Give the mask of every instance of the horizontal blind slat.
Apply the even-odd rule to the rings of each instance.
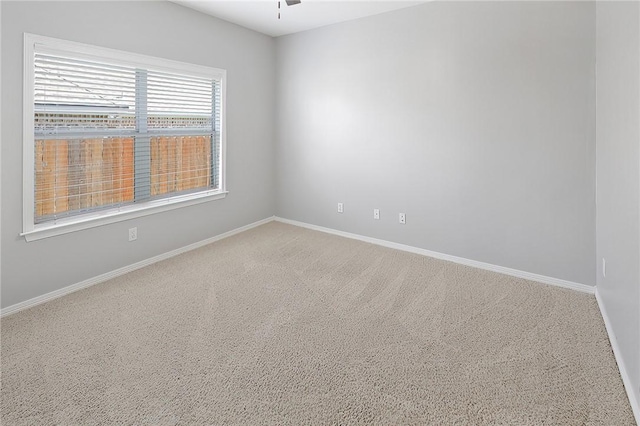
[[[87,67],[105,69],[110,69],[116,71],[129,71],[133,69],[132,67],[124,65],[118,65],[111,62],[111,63],[104,61],[98,62],[69,57],[57,56],[36,52],[34,56],[36,62],[40,61],[43,62],[57,64],[69,64],[81,67]]]

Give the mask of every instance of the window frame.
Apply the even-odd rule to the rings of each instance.
[[[226,70],[165,59],[33,34],[24,33],[23,109],[23,231],[20,235],[28,241],[32,241],[162,212],[224,198],[228,192],[226,188]],[[143,68],[148,67],[158,71],[177,74],[181,73],[218,80],[220,85],[220,132],[219,185],[217,189],[209,189],[188,194],[175,196],[78,215],[39,224],[35,224],[35,196],[34,192],[35,178],[35,156],[34,107],[35,68],[34,59],[36,48],[41,52],[64,54],[71,52],[79,58],[93,60],[113,60],[124,65]]]

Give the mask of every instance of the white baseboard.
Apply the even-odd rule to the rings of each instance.
[[[635,417],[636,423],[640,425],[640,402],[635,392],[629,375],[627,371],[613,327],[604,304],[597,290],[596,290],[595,295],[606,329],[610,342],[626,392]]]
[[[201,241],[153,257],[106,273],[40,296],[12,305],[0,310],[0,318],[63,296],[87,287],[109,280],[127,273],[195,249],[275,220],[293,225],[362,241],[386,247],[409,252],[504,274],[529,280],[571,289],[592,294],[596,291],[594,287],[568,281],[472,260],[397,243],[332,229],[297,221],[282,218],[273,216],[253,223]]]
[[[337,230],[279,217],[275,217],[276,221],[344,237],[417,254],[435,258],[490,271],[551,285],[571,289],[590,294],[595,294],[595,287],[587,285],[519,270],[454,256],[420,248],[355,234]]]
[[[267,223],[273,221],[276,217],[270,217],[210,238],[152,257],[135,263],[100,275],[43,295],[12,305],[0,310],[0,317],[4,317],[11,314],[21,311],[74,292],[109,280],[133,271],[164,260],[204,246]]]

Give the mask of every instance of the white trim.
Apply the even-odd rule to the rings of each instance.
[[[2,184],[2,157],[1,153],[3,144],[2,143],[2,136],[0,131],[0,213],[2,210],[2,190],[1,192]],[[2,110],[1,106],[2,102],[2,85],[0,84],[0,130],[2,125]],[[2,55],[0,52],[0,82],[2,81]],[[0,26],[2,21],[2,3],[0,0]],[[2,222],[0,218],[0,242],[2,241]],[[0,262],[2,258],[1,249],[2,244],[0,243]],[[0,28],[0,47],[2,44],[1,40],[2,38],[1,34],[2,32]],[[0,289],[2,288],[1,272],[0,274]],[[0,291],[0,304],[2,299],[1,294],[2,292]]]
[[[187,252],[237,234],[270,222],[274,220],[272,216],[207,239],[152,257],[80,282],[46,294],[12,305],[0,310],[0,317],[4,317],[12,314],[41,304],[74,292],[109,280],[133,271]]]
[[[221,132],[220,141],[220,153],[219,166],[220,170],[218,171],[219,177],[219,187],[222,191],[226,191],[226,168],[227,146],[226,108],[227,90],[227,74],[226,70],[222,70],[222,75],[219,80],[220,82],[221,97],[220,108],[220,119],[221,125],[220,134]]]
[[[20,235],[25,237],[26,241],[32,241],[112,223],[223,198],[226,196],[226,70],[154,57],[32,34],[24,33],[23,90],[23,179],[22,185],[23,207],[23,231]],[[36,47],[39,52],[43,51],[65,55],[73,51],[73,56],[86,59],[111,60],[124,65],[171,73],[186,74],[215,80],[219,82],[221,90],[220,117],[221,124],[220,135],[219,184],[216,190],[209,189],[198,193],[168,197],[163,199],[85,214],[39,225],[35,225],[34,210],[34,105],[33,97],[35,80],[34,75],[34,54]]]
[[[636,416],[636,423],[640,425],[640,407],[638,401],[636,400],[635,408],[636,408],[634,412]],[[640,363],[640,349],[636,355],[636,362]],[[639,86],[638,95],[640,100],[640,84]],[[640,22],[640,7],[639,9],[638,18]],[[638,35],[640,41],[640,25],[639,28]],[[640,150],[638,159],[640,168]],[[638,301],[638,306],[640,306],[640,295]],[[638,333],[640,336],[640,327],[638,327]],[[640,211],[640,197],[638,207]],[[639,379],[638,380],[640,383],[640,376],[635,378]],[[640,242],[640,234],[638,234],[638,238]],[[640,391],[640,389],[634,389],[634,391]],[[638,124],[640,128],[640,119]],[[640,80],[640,73],[638,77]],[[639,265],[640,263],[640,257],[639,260]],[[638,49],[640,50],[640,45]],[[640,51],[639,53],[640,56]]]
[[[460,264],[503,274],[528,280],[570,289],[590,294],[595,294],[595,287],[570,281],[500,266],[446,254],[411,246],[337,230],[279,217],[275,217],[276,221],[306,228],[361,241],[382,246],[448,261]]]
[[[23,206],[23,231],[25,232],[33,230],[34,224],[34,207],[35,203],[34,186],[34,164],[35,160],[34,145],[34,94],[35,78],[33,70],[34,68],[34,44],[30,34],[25,33],[23,51],[24,58],[23,65],[23,133],[22,137],[23,151],[23,184],[22,188]]]
[[[210,191],[201,193],[191,194],[180,197],[174,197],[162,199],[144,203],[140,205],[129,205],[114,209],[101,211],[69,218],[53,223],[46,223],[42,225],[36,225],[34,229],[20,234],[29,242],[64,234],[100,226],[171,210],[225,198],[228,192]]]
[[[67,55],[73,51],[73,57],[88,60],[98,60],[102,62],[106,59],[117,62],[118,64],[133,67],[141,67],[167,73],[189,73],[190,75],[207,78],[222,79],[227,72],[221,69],[200,65],[161,58],[98,46],[29,33],[25,33],[25,40],[31,47],[31,51],[38,44],[38,51],[56,55]]]
[[[613,327],[607,312],[605,306],[597,289],[596,288],[595,295],[605,326],[613,352],[623,383],[626,392],[637,424],[640,424],[640,403],[632,385],[632,381],[627,371],[616,336],[614,332]]]

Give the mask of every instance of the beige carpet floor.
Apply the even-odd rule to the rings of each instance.
[[[1,419],[3,425],[188,424],[281,424],[630,425],[634,422],[601,317],[593,296],[274,222],[1,320]]]

